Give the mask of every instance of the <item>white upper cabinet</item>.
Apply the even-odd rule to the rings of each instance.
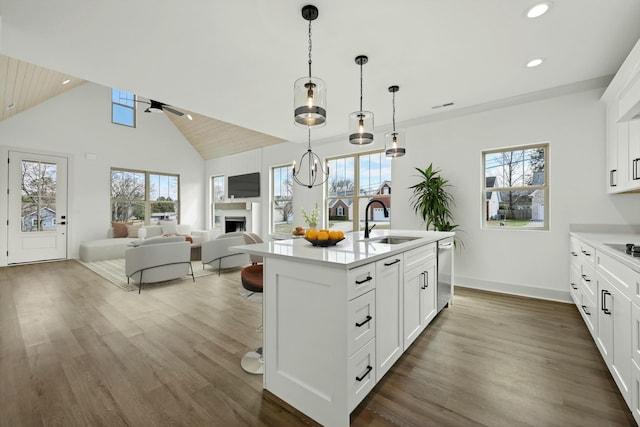
[[[607,167],[606,176],[608,193],[620,193],[640,190],[640,40],[635,46],[620,68],[603,95],[602,100],[606,103],[607,111],[606,119],[607,131]]]

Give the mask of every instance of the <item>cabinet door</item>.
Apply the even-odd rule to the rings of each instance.
[[[618,156],[617,111],[617,107],[613,101],[607,107],[606,123],[607,129],[607,181],[607,193],[616,193],[619,187],[620,173],[618,162]]]
[[[436,260],[432,259],[426,262],[423,277],[424,284],[421,290],[421,295],[420,299],[421,303],[421,321],[422,331],[433,319],[437,313],[437,277]]]
[[[403,278],[403,272],[402,253],[376,262],[376,337],[375,342],[376,348],[377,378],[381,378],[399,357],[403,351],[403,303],[401,282]]]
[[[417,337],[422,330],[421,325],[421,314],[420,309],[423,280],[424,275],[422,265],[417,265],[410,270],[405,272],[404,277],[404,290],[403,294],[404,304],[404,319],[403,323],[404,343],[404,349],[408,348]]]
[[[624,398],[629,404],[630,398],[632,344],[631,339],[631,329],[632,321],[630,300],[610,282],[598,274],[598,346],[608,367]]]

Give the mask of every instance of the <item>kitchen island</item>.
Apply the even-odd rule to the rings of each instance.
[[[350,414],[437,314],[437,272],[438,242],[453,236],[452,232],[393,230],[374,230],[369,239],[364,239],[363,233],[351,233],[334,247],[315,247],[303,239],[277,240],[254,245],[236,246],[232,250],[264,257],[264,288],[263,311],[264,339],[263,355],[264,367],[263,388],[325,426],[349,426]],[[448,274],[451,284],[453,267],[451,263]]]

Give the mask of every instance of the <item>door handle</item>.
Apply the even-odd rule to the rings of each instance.
[[[420,288],[423,289],[423,290],[428,288],[428,271],[424,271],[421,273],[423,276],[423,286]]]
[[[607,308],[606,303],[606,297],[607,295],[611,296],[612,295],[609,291],[605,290],[602,290],[602,294],[601,298],[602,302],[601,304],[602,306],[601,308],[604,313],[610,315],[613,313]]]
[[[393,265],[401,261],[400,259],[395,259],[395,260],[389,263],[384,263],[384,265],[388,267],[389,266]]]

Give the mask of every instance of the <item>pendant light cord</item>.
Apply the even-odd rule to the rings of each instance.
[[[309,74],[309,78],[313,77],[312,76],[312,69],[311,71],[312,63],[312,30],[311,26],[312,26],[311,22],[313,21],[309,20],[308,33],[308,40],[309,38],[308,47],[308,58]]]
[[[395,121],[395,114],[396,110],[395,105],[395,90],[392,94],[392,118],[393,130],[394,134],[396,130]]]
[[[360,61],[360,112],[364,111],[363,110],[363,61]]]

